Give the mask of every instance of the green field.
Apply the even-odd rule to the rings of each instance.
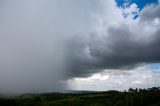
[[[152,87],[154,88],[142,89],[130,89],[127,91],[122,92],[116,91],[97,92],[83,92],[65,93],[53,93],[35,94],[26,94],[18,96],[12,97],[1,97],[0,102],[0,106],[160,106],[160,88],[158,87]]]

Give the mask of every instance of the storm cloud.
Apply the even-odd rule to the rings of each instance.
[[[94,74],[92,73],[100,72],[106,69],[129,69],[134,68],[142,64],[156,63],[160,63],[160,36],[159,38],[160,30],[160,18],[159,14],[160,10],[160,6],[150,5],[146,6],[139,14],[139,17],[135,20],[133,16],[131,16],[135,14],[128,14],[131,15],[125,18],[122,18],[123,10],[121,12],[117,9],[115,9],[119,7],[114,7],[110,6],[112,8],[107,8],[108,6],[110,4],[114,4],[114,6],[117,5],[114,3],[109,3],[112,1],[104,1],[102,0],[102,1],[104,8],[104,13],[102,14],[108,14],[101,16],[104,18],[98,19],[101,21],[101,25],[98,31],[96,30],[90,34],[88,39],[86,40],[79,41],[75,43],[71,44],[75,46],[72,47],[72,52],[77,54],[71,54],[72,59],[71,74],[69,74],[73,77],[84,77]],[[129,10],[131,13],[135,10],[134,8]],[[112,13],[107,11],[112,10]],[[112,17],[111,19],[107,17]]]
[[[60,0],[26,0],[1,0],[0,3],[0,52],[0,93],[14,93],[37,92],[43,92],[60,91],[66,89],[65,83],[63,83],[63,79],[66,78],[67,62],[66,56],[67,52],[66,47],[70,38],[75,34],[83,31],[86,33],[90,27],[90,18],[86,18],[93,9],[92,4],[96,1],[88,2],[84,2],[72,0],[68,1],[64,0],[58,1]],[[82,4],[84,8],[81,8]]]
[[[60,91],[67,89],[66,80],[78,77],[87,77],[96,73],[100,73],[106,69],[117,69],[122,70],[134,68],[141,64],[152,63],[160,63],[160,35],[160,14],[159,16],[160,9],[159,5],[155,6],[149,5],[140,12],[136,13],[140,16],[134,20],[133,14],[129,14],[128,17],[124,18],[123,13],[124,9],[118,8],[115,0],[87,0],[83,1],[73,0],[66,1],[66,0],[23,0],[1,0],[0,3],[0,66],[0,93],[17,92],[17,93],[34,92],[45,92]],[[128,11],[131,13],[137,11],[138,9],[134,3]]]

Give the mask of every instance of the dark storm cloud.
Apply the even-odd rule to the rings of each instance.
[[[65,83],[62,82],[66,76],[66,50],[66,46],[68,39],[72,38],[72,35],[76,33],[80,33],[83,31],[87,32],[90,27],[90,13],[93,9],[95,2],[94,0],[92,2],[86,1],[86,2],[71,0],[69,2],[65,0],[29,0],[1,0],[0,3],[0,93],[14,92],[14,93],[37,92],[41,92],[60,91],[66,89]]]
[[[160,62],[160,35],[159,37],[160,31],[160,21],[159,23],[160,18],[159,14],[160,10],[160,5],[155,8],[154,8],[150,6],[148,7],[142,11],[142,15],[140,15],[140,19],[138,23],[135,25],[122,23],[118,26],[112,26],[106,27],[106,31],[104,31],[100,33],[92,33],[88,39],[84,40],[82,39],[77,42],[72,42],[71,65],[70,72],[70,76],[73,77],[85,77],[89,75],[91,75],[96,72],[99,72],[105,69],[124,69],[133,68],[137,66],[138,65],[145,63],[156,63]],[[82,40],[84,42],[79,42]]]
[[[151,13],[146,10],[142,11],[140,22],[136,25],[128,24],[122,22],[117,25],[105,23],[106,20],[116,24],[118,19],[116,15],[113,20],[112,14],[116,14],[114,2],[113,0],[99,0],[101,1],[93,0],[87,0],[83,1],[71,0],[69,2],[65,0],[15,0],[1,0],[0,3],[0,71],[0,93],[13,92],[23,93],[26,92],[45,92],[62,90],[66,88],[65,84],[63,83],[64,79],[76,77],[87,76],[105,69],[131,68],[140,63],[146,63],[159,62],[160,58],[160,47],[159,49],[160,39],[159,34],[160,32],[159,15],[157,15],[159,11],[159,7],[151,9],[156,12]],[[94,31],[101,20],[105,31],[99,32]],[[103,4],[107,4],[104,11],[103,9]],[[103,12],[107,12],[104,15]]]

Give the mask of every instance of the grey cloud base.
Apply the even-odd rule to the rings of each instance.
[[[142,63],[158,63],[160,60],[160,21],[159,23],[160,18],[159,14],[160,10],[160,5],[155,8],[149,7],[145,8],[140,15],[139,23],[129,24],[123,21],[118,24],[118,18],[112,19],[112,15],[116,9],[112,9],[112,7],[116,8],[112,0],[99,0],[101,1],[93,0],[86,0],[82,1],[72,0],[69,2],[65,0],[13,0],[1,0],[0,3],[0,74],[0,93],[17,92],[17,93],[36,92],[43,92],[60,91],[67,89],[66,80],[76,77],[86,77],[94,73],[100,72],[107,69],[133,68]],[[95,30],[98,26],[99,21],[102,22],[103,31],[96,32]],[[104,22],[108,20],[119,25],[111,25]],[[100,2],[108,2],[107,6],[103,7],[103,3]],[[106,17],[101,19],[104,15]],[[148,9],[152,11],[151,13]]]
[[[135,24],[137,25],[127,24],[122,22],[118,27],[116,26],[112,26],[106,27],[106,31],[100,32],[101,33],[96,33],[96,32],[89,35],[90,38],[86,40],[79,41],[75,43],[73,41],[72,45],[74,45],[72,48],[71,58],[72,58],[70,70],[70,76],[73,77],[85,77],[94,73],[102,71],[105,69],[122,69],[135,68],[136,66],[141,64],[158,63],[160,62],[160,18],[159,14],[160,10],[160,6],[155,7],[149,6],[144,9],[141,13],[138,20],[140,21]],[[98,37],[101,36],[103,37]]]
[[[0,65],[0,93],[8,93],[12,92],[17,93],[40,92],[44,92],[61,91],[66,89],[66,83],[63,83],[63,81],[66,77],[67,71],[67,65],[68,61],[66,58],[66,54],[67,50],[66,46],[73,34],[80,33],[83,31],[87,32],[90,28],[90,21],[89,14],[93,9],[93,5],[97,4],[96,0],[88,1],[80,1],[70,0],[70,2],[63,0],[27,0],[1,0],[0,3]]]

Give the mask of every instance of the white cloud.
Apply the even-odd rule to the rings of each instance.
[[[143,65],[145,66],[140,66],[134,69],[128,70],[111,70],[107,69],[100,73],[97,73],[90,76],[86,78],[75,78],[68,80],[68,83],[71,89],[76,90],[96,90],[100,91],[107,90],[113,90],[111,89],[118,90],[124,90],[130,88],[130,87],[134,88],[138,88],[153,87],[151,86],[158,84],[156,83],[160,83],[160,78],[155,75],[152,68],[149,68],[148,65]],[[159,74],[158,76],[160,75],[160,73]],[[160,69],[158,70],[160,71]]]
[[[134,3],[132,4],[128,7],[127,8],[123,8],[121,9],[123,13],[124,16],[129,19],[134,19],[136,15],[139,15],[139,9],[137,5],[137,4]]]
[[[123,10],[116,8],[114,0],[101,0],[102,6],[102,13],[95,15],[97,20],[98,21],[94,22],[99,24],[94,27],[95,29],[86,41],[86,44],[82,43],[84,47],[80,48],[85,51],[86,51],[84,56],[82,55],[78,61],[78,59],[75,61],[80,63],[74,68],[73,72],[76,77],[68,80],[71,89],[84,90],[99,90],[116,89],[120,90],[122,89],[126,89],[130,87],[151,87],[160,84],[159,78],[158,77],[160,74],[155,75],[152,69],[145,66],[137,67],[137,64],[146,63],[159,62],[160,57],[159,56],[160,51],[159,46],[160,38],[159,40],[160,22],[159,10],[160,6],[154,7],[152,6],[146,7],[140,14],[136,4],[132,4],[129,9]],[[128,12],[132,16],[125,18],[122,15],[124,11]],[[140,15],[138,18],[134,20],[132,15],[133,11]],[[122,69],[127,67],[131,68],[136,67],[133,69]],[[77,52],[78,56],[79,55],[85,52]],[[79,61],[82,57],[84,61]],[[89,78],[85,76],[90,75]],[[88,54],[89,60],[87,57]],[[105,70],[105,68],[109,68]]]

